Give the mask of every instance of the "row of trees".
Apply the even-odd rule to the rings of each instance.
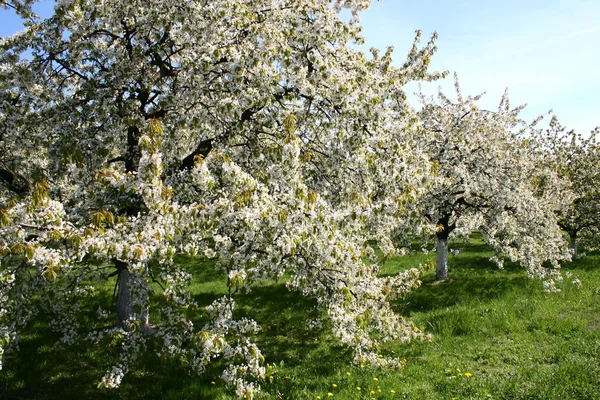
[[[600,147],[598,141],[600,129],[596,129],[586,135],[569,130],[560,124],[557,118],[553,116],[547,130],[539,130],[532,135],[532,142],[544,165],[555,172],[566,184],[571,196],[570,200],[565,202],[563,191],[555,194],[559,196],[562,204],[558,212],[558,225],[568,235],[571,252],[573,260],[578,257],[578,248],[589,250],[596,250],[599,244],[600,212],[600,189],[597,185],[600,181]],[[548,186],[545,175],[539,175],[536,184],[542,195],[547,196]]]
[[[440,178],[419,201],[422,214],[428,221],[437,224],[437,279],[448,279],[447,265],[448,237],[468,237],[475,230],[479,230],[496,253],[499,266],[507,259],[526,267],[531,275],[543,278],[553,274],[560,279],[558,272],[543,268],[544,259],[559,268],[558,261],[574,259],[578,256],[577,247],[592,250],[597,248],[600,204],[598,188],[600,165],[600,148],[597,143],[598,129],[584,136],[560,125],[556,116],[552,117],[547,128],[539,128],[543,115],[530,123],[517,117],[524,106],[511,109],[506,91],[496,111],[478,109],[476,102],[482,95],[463,98],[455,75],[456,102],[439,93],[437,102],[420,94],[422,108],[419,115],[426,133],[427,152]],[[565,233],[569,239],[569,254],[564,251]],[[555,287],[548,281],[549,288]]]
[[[234,290],[289,274],[289,288],[315,298],[338,340],[354,349],[356,362],[399,367],[403,361],[377,355],[380,342],[426,337],[413,324],[391,310],[389,301],[420,285],[417,268],[392,277],[379,277],[372,239],[388,256],[403,251],[400,244],[422,235],[437,239],[437,279],[447,279],[448,239],[480,229],[501,260],[517,261],[552,289],[560,261],[571,258],[561,227],[572,239],[595,236],[598,195],[594,188],[598,152],[594,136],[585,139],[565,130],[553,119],[549,131],[517,118],[522,107],[511,108],[505,93],[495,113],[476,107],[477,97],[463,97],[456,82],[457,99],[421,97],[420,112],[407,103],[403,87],[407,82],[436,80],[446,74],[427,71],[435,48],[435,36],[422,47],[419,32],[404,62],[392,64],[392,49],[368,57],[348,45],[362,40],[357,16],[370,4],[365,0],[239,0],[172,2],[153,0],[57,1],[54,16],[42,21],[31,12],[31,1],[10,0],[2,2],[23,18],[26,30],[0,41],[0,357],[16,347],[19,333],[38,312],[50,314],[64,344],[72,344],[82,333],[78,323],[81,305],[93,295],[95,283],[115,276],[118,286],[114,328],[85,332],[96,342],[118,341],[122,348],[119,358],[102,379],[101,386],[117,387],[142,349],[157,345],[159,354],[182,359],[198,373],[219,356],[228,362],[222,376],[240,396],[253,397],[265,372],[260,349],[251,340],[259,324],[236,311]],[[230,287],[230,295],[216,299],[206,310],[206,325],[196,328],[185,312],[195,304],[187,288],[192,277],[173,260],[181,252],[212,258]],[[151,310],[149,299],[154,281],[161,283],[165,306]],[[339,18],[342,7],[353,12],[349,23]]]

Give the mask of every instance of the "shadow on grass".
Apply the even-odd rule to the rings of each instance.
[[[476,256],[473,249],[487,246],[476,244],[468,246],[468,253],[450,257],[449,264],[449,271],[450,279],[446,281],[435,281],[435,271],[426,272],[422,279],[423,284],[404,299],[394,305],[396,310],[402,314],[408,316],[415,312],[427,312],[446,308],[462,302],[475,300],[483,302],[496,299],[507,293],[523,289],[532,285],[531,281],[520,267],[513,263],[506,263],[504,269],[499,269],[496,264],[490,261],[488,257]]]
[[[278,281],[267,281],[260,285],[253,286],[249,293],[238,294],[234,295],[236,306],[234,310],[234,318],[246,317],[256,320],[261,330],[255,339],[257,344],[262,350],[267,363],[283,363],[291,367],[304,363],[311,358],[327,357],[333,361],[343,359],[350,363],[351,357],[347,349],[336,346],[336,342],[324,344],[322,340],[328,340],[320,330],[311,328],[308,321],[315,320],[321,313],[316,308],[317,303],[314,298],[304,296],[299,292],[288,289],[285,284],[285,278]],[[215,271],[213,262],[191,257],[181,257],[178,261],[186,265],[188,270],[193,276],[192,290],[194,299],[200,307],[188,315],[199,328],[208,321],[204,307],[227,293],[225,277]],[[317,372],[322,375],[328,373],[328,366]],[[315,366],[323,366],[323,362],[317,362]]]
[[[287,364],[296,365],[305,361],[309,354],[320,347],[319,333],[309,326],[309,321],[314,320],[319,316],[319,312],[316,308],[317,303],[315,299],[304,296],[298,292],[289,290],[283,283],[274,283],[254,288],[251,292],[239,298],[239,315],[246,315],[256,320],[262,328],[258,340],[259,347],[264,349],[266,358],[278,362],[283,361]]]
[[[216,388],[210,381],[217,381],[224,366],[216,364],[208,366],[206,373],[200,376],[189,376],[188,369],[171,359],[161,359],[153,353],[152,349],[158,348],[156,343],[150,343],[148,352],[132,363],[131,371],[126,375],[119,389],[99,389],[98,384],[106,372],[119,361],[117,349],[98,348],[88,343],[79,342],[65,350],[52,346],[59,337],[47,327],[36,326],[29,329],[21,342],[19,352],[6,361],[5,370],[0,372],[0,399],[70,399],[74,400],[95,399],[125,399],[130,400],[158,398],[197,399],[215,399],[217,394],[221,394],[221,398],[229,398],[225,387]]]
[[[473,239],[466,243],[460,242],[453,243],[450,245],[450,249],[457,249],[471,253],[491,253],[492,251],[489,245],[481,240]]]
[[[28,329],[20,342],[18,351],[6,360],[6,375],[0,379],[0,399],[55,399],[62,398],[71,399],[114,398],[114,396],[102,396],[93,383],[100,380],[96,360],[80,346],[75,346],[77,350],[62,351],[52,345],[60,338],[48,328],[38,323]]]
[[[87,344],[63,351],[53,346],[58,337],[50,331],[44,318],[40,316],[39,321],[27,330],[19,352],[6,361],[6,369],[0,372],[0,399],[108,399],[123,398],[128,400],[150,398],[183,399],[220,399],[233,398],[218,378],[224,367],[220,360],[210,365],[203,376],[188,376],[186,367],[174,361],[160,359],[150,351],[136,362],[118,390],[98,390],[96,386],[105,372],[118,358],[103,347],[96,348]],[[505,270],[500,270],[488,259],[491,254],[485,243],[474,241],[467,244],[457,243],[454,248],[464,248],[465,252],[450,258],[450,281],[436,284],[432,270],[423,277],[423,285],[393,306],[403,315],[417,314],[431,332],[442,332],[441,336],[468,335],[485,329],[485,333],[508,332],[522,312],[528,318],[536,312],[535,304],[513,302],[508,295],[517,291],[527,300],[529,290],[541,290],[541,285],[527,278],[525,272],[514,264],[507,264]],[[245,316],[256,320],[262,328],[255,340],[264,353],[266,363],[280,365],[279,374],[272,384],[262,383],[265,392],[276,398],[281,394],[322,391],[323,378],[333,377],[352,360],[351,350],[338,345],[328,332],[327,325],[317,331],[310,328],[308,322],[319,316],[315,300],[289,290],[281,280],[254,287],[250,293],[235,296],[237,307],[235,313],[236,319]],[[213,263],[199,258],[179,257],[178,262],[185,265],[193,277],[192,292],[199,305],[190,315],[199,330],[206,315],[203,307],[227,292],[223,275],[214,270]],[[425,259],[421,253],[414,256],[390,261],[389,274],[417,265]],[[566,265],[566,269],[592,270],[596,268],[598,258],[597,254]],[[426,353],[431,345],[418,343],[406,348],[405,353],[417,358]],[[475,305],[500,299],[506,302],[492,306],[486,304],[474,311]],[[112,284],[103,295],[105,309],[112,294]],[[555,321],[543,319],[534,326],[538,330]],[[515,317],[503,314],[517,305]],[[91,325],[96,304],[89,308]],[[398,353],[404,345],[398,344]],[[459,303],[462,307],[451,308]]]
[[[564,263],[563,269],[567,270],[582,270],[587,271],[596,270],[600,269],[600,261],[599,263],[600,255],[600,251],[597,251],[588,253],[583,257],[581,257],[576,260],[572,262]]]

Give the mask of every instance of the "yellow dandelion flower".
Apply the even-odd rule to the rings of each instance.
[[[346,372],[346,375],[349,376],[352,374],[350,372]]]
[[[375,392],[376,391],[372,390],[370,392],[371,395],[375,394]]]
[[[452,374],[451,379],[456,379],[456,377],[457,376],[453,375]]]
[[[457,368],[456,370],[457,372],[461,372],[461,370]]]
[[[467,371],[464,375],[468,378],[472,377],[473,376],[472,373],[468,372]]]
[[[397,392],[393,389],[389,391],[393,394],[394,394]]]
[[[320,396],[316,396],[316,400],[321,400],[321,397]]]
[[[445,373],[452,373],[453,371],[449,369],[445,371],[447,372]]]
[[[332,387],[335,388],[337,387],[337,384],[334,383],[333,385],[332,383]]]
[[[378,379],[379,378],[374,377],[372,378],[374,382],[375,380],[377,383]]]
[[[356,387],[356,390],[360,391],[361,389],[361,387]]]
[[[213,381],[210,382],[211,385],[215,385],[216,383]]]
[[[330,392],[326,395],[329,397],[333,397],[334,396],[333,393]]]

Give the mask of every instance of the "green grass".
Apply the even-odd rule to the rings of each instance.
[[[436,284],[432,270],[423,277],[423,285],[402,301],[393,304],[394,308],[434,335],[433,342],[390,343],[384,350],[407,360],[406,367],[400,371],[363,368],[351,365],[352,353],[337,344],[325,330],[321,332],[308,329],[305,322],[318,316],[314,301],[287,290],[283,281],[266,284],[237,299],[240,312],[257,320],[263,328],[256,340],[264,352],[268,369],[260,399],[327,399],[329,394],[341,399],[597,399],[600,395],[600,254],[593,254],[563,267],[584,282],[578,289],[568,279],[562,284],[560,293],[548,294],[543,292],[541,283],[527,278],[525,272],[510,264],[501,272],[487,259],[492,255],[479,238],[475,236],[464,248],[464,252],[450,258],[450,281]],[[73,348],[62,349],[54,347],[57,337],[49,330],[46,319],[40,316],[24,333],[18,354],[6,361],[4,370],[0,372],[0,399],[138,399],[153,398],[176,399],[230,399],[233,395],[218,378],[222,365],[216,364],[201,376],[189,376],[185,368],[173,361],[148,354],[139,360],[118,390],[100,390],[95,387],[104,372],[114,360],[115,352],[80,342]],[[200,305],[209,304],[216,296],[226,292],[225,284],[209,265],[191,257],[180,260],[194,273],[193,294]],[[389,260],[382,269],[381,274],[390,274],[432,260],[435,254],[416,253],[410,256]],[[109,308],[112,289],[110,282],[88,306],[88,317],[92,316],[98,305]],[[203,313],[201,307],[193,317],[201,320]]]

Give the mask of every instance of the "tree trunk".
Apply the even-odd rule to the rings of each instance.
[[[119,328],[124,328],[124,322],[133,316],[132,293],[131,295],[130,279],[131,277],[127,268],[122,268],[117,276],[118,284],[116,312],[116,326]]]
[[[127,151],[125,159],[125,166],[126,172],[136,172],[138,169],[141,156],[141,151],[139,145],[140,132],[138,126],[130,126],[127,130]]]
[[[19,174],[4,168],[0,168],[0,182],[9,190],[21,196],[24,196],[30,193],[32,188],[32,184],[29,181]]]
[[[137,299],[140,306],[137,314],[135,311],[135,306],[134,293],[132,293],[132,275],[127,268],[121,265],[117,267],[119,271],[118,276],[118,286],[116,310],[116,327],[128,330],[129,326],[125,322],[132,319],[141,321],[141,328],[144,332],[149,329],[148,318],[149,313],[147,303],[147,298],[141,298]],[[138,293],[136,297],[146,297]]]
[[[441,281],[449,279],[448,268],[448,236],[437,236],[437,246],[436,250],[437,254],[436,263],[436,280]]]
[[[576,260],[578,256],[577,249],[577,234],[575,233],[570,233],[569,236],[569,247],[572,253],[572,261]]]

